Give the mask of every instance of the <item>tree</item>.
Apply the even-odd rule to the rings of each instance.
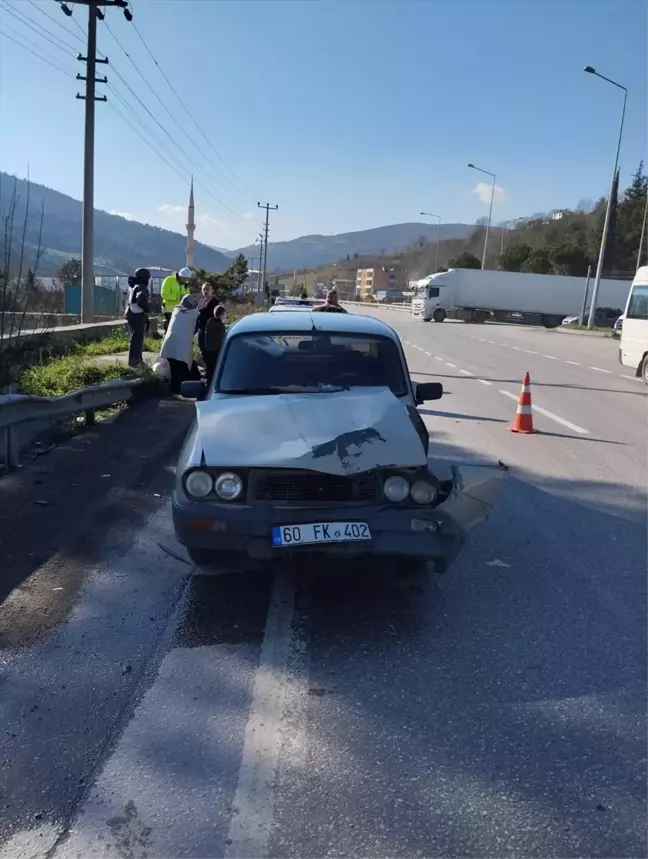
[[[633,175],[631,184],[625,191],[618,208],[618,260],[619,270],[625,272],[631,272],[635,270],[646,202],[648,194],[648,178],[643,170],[643,162],[641,162]]]
[[[586,276],[588,267],[592,263],[584,248],[577,244],[560,244],[549,248],[548,251],[554,273],[560,275],[581,277]]]
[[[481,269],[481,260],[476,257],[473,253],[468,252],[464,252],[449,260],[448,264],[449,268],[477,269]]]
[[[525,243],[521,243],[508,246],[501,255],[499,261],[499,266],[500,270],[512,272],[517,272],[521,271],[523,265],[531,254],[531,247]]]
[[[66,261],[60,268],[58,272],[58,277],[64,286],[76,286],[81,284],[82,278],[82,271],[81,260],[73,258]]]
[[[520,271],[527,273],[548,274],[553,273],[553,267],[547,248],[539,248],[532,251],[521,267]]]

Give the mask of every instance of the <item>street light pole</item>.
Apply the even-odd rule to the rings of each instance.
[[[439,253],[440,229],[441,217],[438,215],[426,212],[421,212],[420,215],[438,219],[437,225],[436,236],[436,246],[435,269],[435,273],[438,273]]]
[[[481,269],[484,270],[485,266],[488,242],[492,214],[496,176],[495,174],[478,167],[471,163],[467,166],[492,177],[492,183],[489,213],[486,230],[485,237]]]
[[[613,191],[616,177],[625,116],[627,97],[627,88],[600,74],[592,66],[585,66],[584,71],[600,78],[623,90],[624,94],[622,112],[611,183],[608,197],[595,279],[593,289],[587,328],[592,329],[595,323],[597,302],[607,240],[609,224],[611,213]]]
[[[641,266],[641,261],[643,253],[643,248],[644,240],[646,229],[646,225],[648,213],[648,195],[647,195],[643,219],[638,252],[636,270],[638,270]]]

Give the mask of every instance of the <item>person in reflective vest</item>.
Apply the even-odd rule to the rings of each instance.
[[[145,268],[138,268],[133,275],[128,278],[129,289],[127,298],[125,316],[129,331],[129,349],[128,362],[129,366],[134,367],[141,365],[143,361],[143,348],[144,338],[149,319],[149,298],[148,287],[151,275],[149,270]]]
[[[164,320],[164,331],[166,332],[170,321],[172,312],[180,303],[185,295],[190,293],[188,283],[192,275],[191,269],[185,267],[164,279],[161,288],[161,297]]]

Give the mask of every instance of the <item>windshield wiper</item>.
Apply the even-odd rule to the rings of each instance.
[[[250,387],[248,388],[222,389],[217,392],[222,394],[233,395],[267,395],[285,393],[285,389],[280,387]]]

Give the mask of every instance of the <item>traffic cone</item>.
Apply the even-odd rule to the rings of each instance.
[[[526,434],[531,434],[536,432],[533,426],[533,422],[529,371],[525,373],[515,417],[512,425],[508,427],[509,431]]]

